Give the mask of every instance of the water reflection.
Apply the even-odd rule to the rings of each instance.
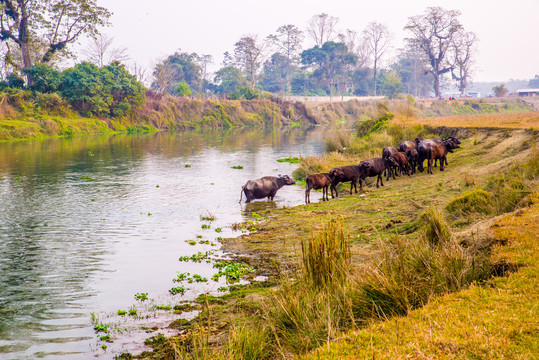
[[[167,294],[177,271],[188,271],[210,277],[213,271],[208,265],[180,263],[177,257],[215,249],[208,245],[193,247],[184,242],[198,237],[213,241],[219,237],[236,236],[229,224],[241,221],[243,211],[250,213],[283,205],[290,206],[304,203],[304,189],[296,186],[284,187],[278,192],[274,202],[261,201],[238,205],[241,187],[247,180],[267,175],[290,174],[296,165],[274,161],[282,157],[323,153],[323,138],[328,129],[312,128],[283,131],[233,130],[209,132],[160,133],[143,135],[83,136],[70,139],[49,139],[42,141],[0,143],[0,359],[32,359],[36,357],[74,359],[86,359],[97,346],[89,315],[93,312],[127,309],[134,304],[133,294],[146,291],[155,301],[172,302],[179,300]],[[201,292],[215,291],[219,284],[211,284],[193,287],[184,298],[192,298]],[[217,217],[208,229],[202,229],[200,216],[209,212]],[[243,166],[242,170],[231,169],[235,165]]]

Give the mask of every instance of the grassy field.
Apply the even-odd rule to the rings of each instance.
[[[448,156],[449,164],[443,173],[436,168],[433,175],[422,173],[386,181],[384,187],[376,188],[371,183],[359,194],[348,195],[344,185],[340,197],[329,201],[264,212],[251,221],[236,226],[257,230],[241,237],[226,240],[225,249],[237,253],[239,258],[258,269],[253,276],[268,275],[268,281],[233,288],[230,294],[220,298],[200,297],[200,316],[181,328],[181,336],[167,339],[154,337],[155,349],[140,356],[147,359],[259,359],[304,357],[321,359],[360,358],[436,358],[529,359],[537,356],[537,236],[539,153],[537,146],[538,134],[527,126],[523,129],[509,129],[503,128],[445,129],[462,137],[461,148]],[[427,135],[430,130],[418,126],[404,128],[391,122],[386,130],[363,139],[340,139],[346,146],[325,156],[302,161],[326,170],[338,164],[356,163],[385,145],[416,134]]]

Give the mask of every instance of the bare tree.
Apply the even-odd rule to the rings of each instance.
[[[429,59],[430,66],[428,70],[433,76],[434,82],[433,87],[436,97],[441,96],[440,87],[440,80],[442,75],[451,71],[452,69],[451,59],[446,58],[449,52],[455,36],[462,28],[458,18],[461,13],[457,10],[447,10],[440,7],[428,7],[424,14],[410,17],[408,22],[404,29],[408,30],[414,35],[408,41],[413,43],[421,49]]]
[[[339,42],[343,43],[348,47],[349,52],[357,56],[357,62],[355,66],[359,69],[365,67],[369,59],[369,54],[368,45],[364,38],[361,37],[358,32],[353,30],[347,29],[344,33],[340,33],[338,36]]]
[[[157,60],[155,65],[153,66],[152,81],[152,87],[161,93],[164,93],[171,90],[172,85],[174,82],[176,73],[174,67],[165,59],[163,60]]]
[[[368,24],[366,28],[363,32],[363,35],[370,53],[372,55],[373,65],[373,90],[375,97],[377,94],[377,72],[378,66],[382,58],[390,47],[391,45],[391,35],[386,25],[375,21]]]
[[[109,36],[106,34],[101,34],[93,39],[89,45],[89,46],[82,51],[88,61],[93,63],[100,67],[106,66],[114,62],[124,62],[130,59],[127,53],[127,49],[124,47],[113,47],[114,38]]]
[[[295,63],[301,50],[301,46],[304,36],[302,31],[294,25],[289,24],[278,27],[276,34],[267,36],[267,40],[275,46],[278,52],[286,57],[287,61],[285,69],[286,74],[285,77],[286,81],[285,88],[285,95],[290,85],[290,75],[293,63]]]
[[[457,33],[451,46],[452,48],[453,61],[451,73],[452,73],[452,78],[457,81],[457,86],[462,96],[468,87],[471,75],[472,67],[474,63],[473,58],[476,50],[477,36],[474,32],[463,32],[461,31]]]
[[[148,68],[141,65],[137,63],[134,63],[129,65],[129,72],[136,77],[138,81],[142,83],[148,88],[151,84],[152,79],[150,75],[149,77],[148,71]]]
[[[332,41],[336,37],[335,28],[339,20],[337,17],[330,16],[326,13],[322,13],[313,16],[308,24],[307,32],[314,41],[316,46],[322,47],[323,44],[328,41]]]
[[[251,85],[251,89],[254,90],[259,74],[260,69],[264,61],[264,54],[265,44],[259,42],[256,35],[244,35],[239,41],[235,43],[234,58],[236,64],[246,73]]]

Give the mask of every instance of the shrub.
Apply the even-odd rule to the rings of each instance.
[[[419,222],[421,226],[424,231],[424,237],[429,243],[433,245],[437,245],[450,242],[451,237],[451,233],[447,224],[443,216],[437,208],[433,208],[422,213],[419,217]]]
[[[21,71],[31,79],[27,89],[42,93],[52,93],[57,91],[59,87],[62,82],[62,73],[45,64],[35,64]]]
[[[456,216],[464,215],[467,216],[474,213],[488,214],[492,212],[493,208],[492,199],[490,194],[486,190],[476,189],[455,198],[449,202],[446,208],[449,212]]]

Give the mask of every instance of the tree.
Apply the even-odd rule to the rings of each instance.
[[[530,80],[528,84],[528,87],[531,88],[539,88],[539,75],[535,75],[535,78]]]
[[[415,97],[426,97],[431,91],[433,82],[432,77],[428,70],[429,63],[423,51],[414,45],[413,47],[407,47],[401,50],[397,61],[393,66],[394,70],[398,73],[401,78],[405,93],[411,94]]]
[[[51,60],[54,54],[67,49],[68,45],[76,42],[81,35],[85,34],[95,37],[98,33],[98,27],[108,25],[108,20],[111,14],[108,10],[97,5],[97,0],[0,0],[0,40],[12,42],[18,46],[22,54],[22,67],[26,68],[35,63],[46,63]],[[31,47],[36,38],[46,41],[46,47],[40,57],[32,60],[31,53]]]
[[[356,66],[359,70],[360,69],[366,66],[369,59],[369,54],[368,45],[364,38],[360,37],[357,31],[346,29],[345,32],[338,35],[339,42],[344,43],[347,47],[350,53],[352,53],[356,55],[358,59]]]
[[[349,52],[345,44],[330,41],[325,43],[322,47],[315,46],[302,52],[301,56],[303,64],[316,67],[312,76],[318,79],[319,83],[326,85],[329,94],[331,95],[334,88],[340,90],[341,95],[343,95],[349,79],[347,74],[351,67],[357,63],[357,57]]]
[[[461,13],[457,10],[447,10],[440,7],[428,7],[424,14],[410,17],[405,29],[412,33],[413,38],[408,39],[412,46],[416,46],[424,52],[429,61],[429,65],[428,72],[432,74],[434,83],[433,88],[434,92],[437,97],[441,96],[440,87],[440,77],[444,74],[450,72],[452,68],[450,61],[446,56],[451,47],[455,34],[461,30],[462,26],[457,18]]]
[[[477,40],[477,35],[472,32],[468,32],[458,31],[451,46],[452,47],[453,63],[451,72],[452,74],[452,78],[457,81],[457,86],[462,96],[468,87],[470,79],[473,62],[473,56],[475,52],[475,47]]]
[[[237,88],[247,86],[249,83],[243,74],[238,68],[231,66],[227,66],[222,68],[215,73],[214,81],[217,85],[215,92],[219,94],[225,94],[233,92],[237,90]]]
[[[379,87],[383,94],[390,99],[394,99],[395,95],[402,91],[403,88],[400,76],[394,71],[382,71],[378,79],[377,79],[379,83]]]
[[[57,91],[62,81],[62,74],[58,71],[51,67],[45,64],[36,64],[22,70],[22,73],[28,76],[33,79],[32,83],[28,87],[30,90],[42,93],[52,93]]]
[[[287,56],[277,52],[272,55],[270,59],[264,63],[264,69],[261,84],[264,90],[275,93],[285,93],[289,83],[289,74],[292,67]]]
[[[282,54],[287,60],[287,65],[285,68],[285,88],[283,89],[285,93],[290,86],[290,75],[293,65],[298,57],[298,55],[301,50],[301,44],[303,40],[303,33],[295,26],[290,24],[288,25],[284,25],[278,28],[276,34],[268,36],[268,41],[272,43],[277,49],[279,54]]]
[[[334,40],[335,35],[335,28],[339,20],[337,17],[330,16],[326,13],[322,13],[313,16],[310,20],[308,24],[307,32],[314,42],[315,46],[322,47],[324,43]]]
[[[236,65],[245,72],[250,83],[251,89],[254,90],[264,58],[264,45],[260,43],[255,35],[246,35],[233,45],[235,46],[234,53],[234,60]]]
[[[377,67],[381,59],[389,48],[391,44],[391,36],[388,29],[386,25],[376,22],[370,22],[367,26],[363,33],[364,38],[370,53],[373,59],[373,93],[376,97],[377,93],[376,85],[377,81]]]
[[[61,94],[73,107],[84,115],[107,116],[125,116],[132,108],[144,103],[144,98],[145,88],[133,75],[129,74],[123,65],[116,63],[100,68],[93,64],[88,62],[84,62],[69,69],[65,70],[63,74],[63,79],[60,89]]]
[[[495,85],[492,89],[494,92],[496,97],[503,97],[507,95],[508,91],[508,90],[505,86],[505,84],[501,84],[496,86]]]
[[[192,94],[192,93],[189,86],[186,82],[181,82],[176,86],[175,91],[177,96],[182,97],[188,96]]]
[[[152,87],[162,92],[165,91],[175,95],[176,91],[176,87],[182,82],[189,84],[190,89],[196,92],[200,92],[202,89],[203,80],[202,79],[202,68],[198,65],[199,57],[196,53],[176,52],[165,59],[154,67],[154,83],[152,83]]]
[[[127,49],[124,47],[112,47],[114,38],[104,34],[99,34],[97,37],[93,38],[91,42],[87,48],[83,50],[83,54],[86,55],[87,61],[95,64],[100,67],[111,64],[114,62],[124,62],[128,60]]]
[[[213,63],[213,56],[209,54],[202,54],[204,55],[197,56],[195,60],[201,69],[202,73],[201,76],[201,80],[202,82],[200,86],[201,91],[209,90],[208,89],[208,73],[207,68],[208,70],[208,65]]]

